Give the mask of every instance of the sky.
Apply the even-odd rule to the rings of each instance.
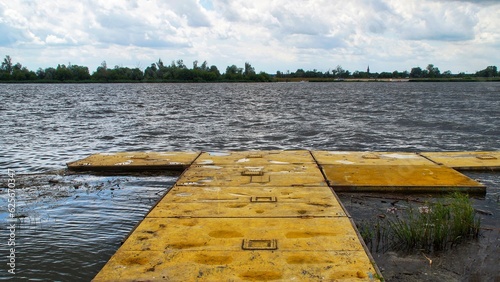
[[[92,73],[105,60],[109,68],[116,66],[144,69],[160,59],[166,64],[182,59],[185,65],[191,68],[195,60],[217,66],[222,73],[231,64],[242,68],[247,61],[260,73],[293,72],[297,69],[327,71],[339,66],[350,71],[365,71],[369,65],[371,72],[394,71],[409,71],[414,67],[426,68],[429,63],[443,71],[473,73],[492,65],[500,67],[500,0],[330,0],[151,0],[81,0],[77,1],[59,0],[0,0],[0,54],[1,60],[7,55],[31,70],[66,64],[88,66]]]

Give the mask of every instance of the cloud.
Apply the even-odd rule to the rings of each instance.
[[[258,70],[271,71],[282,68],[296,69],[309,67],[326,70],[340,64],[352,70],[365,69],[368,61],[373,71],[377,71],[377,66],[401,69],[413,67],[420,59],[424,67],[428,63],[453,65],[478,64],[475,58],[491,57],[492,64],[500,58],[493,50],[500,45],[500,3],[495,1],[435,0],[366,0],[336,1],[321,0],[311,1],[287,0],[205,0],[163,1],[141,0],[133,1],[111,0],[91,0],[73,1],[57,0],[35,1],[10,0],[0,2],[0,49],[11,54],[15,52],[38,68],[37,62],[57,63],[71,60],[76,64],[84,64],[78,61],[92,62],[91,69],[106,59],[111,65],[149,65],[149,57],[155,61],[160,57],[166,61],[182,59],[186,62],[207,60],[221,69],[228,65],[249,62]],[[47,58],[41,58],[39,53],[46,54]]]
[[[399,23],[395,27],[394,31],[404,39],[415,40],[428,40],[457,41],[470,40],[474,38],[474,28],[478,23],[477,12],[478,8],[470,4],[460,5],[451,5],[450,3],[436,2],[430,2],[426,5],[420,5],[414,1],[411,5],[405,2],[399,2],[393,6],[395,17],[391,19],[393,24]]]

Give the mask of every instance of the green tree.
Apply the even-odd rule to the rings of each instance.
[[[440,77],[440,70],[432,64],[429,64],[426,69],[427,71],[427,77],[431,78],[435,78]]]
[[[108,69],[106,61],[103,61],[99,67],[97,69],[92,75],[92,78],[96,80],[103,81],[108,81]]]
[[[235,65],[231,65],[226,68],[225,77],[226,79],[231,80],[241,80],[243,79],[242,72],[243,74],[243,69],[241,68],[239,68]]]
[[[476,76],[479,77],[494,77],[499,75],[498,71],[496,66],[488,66],[486,69],[476,72]]]
[[[251,65],[249,62],[245,62],[244,73],[245,76],[248,77],[252,75],[255,75],[255,70]]]
[[[9,75],[12,75],[13,71],[13,65],[11,57],[8,54],[4,59],[1,65],[1,70],[5,72]]]
[[[411,69],[410,73],[410,77],[413,78],[419,78],[423,77],[423,72],[421,68],[419,67],[415,67]]]

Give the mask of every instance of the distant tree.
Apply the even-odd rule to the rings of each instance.
[[[182,59],[178,59],[180,60],[177,60],[176,64],[177,68],[185,69],[186,67]]]
[[[498,71],[496,66],[488,66],[486,69],[476,72],[476,76],[479,77],[495,77],[499,75]]]
[[[218,69],[215,65],[213,65],[211,66],[209,71],[216,74],[218,76],[220,76],[221,75]]]
[[[153,80],[157,78],[157,71],[158,69],[156,64],[151,64],[150,66],[145,69],[144,74],[144,78],[148,80]]]
[[[249,62],[245,62],[245,65],[243,74],[248,77],[248,76],[255,75],[255,70],[251,65]]]
[[[332,71],[335,77],[340,78],[348,78],[350,76],[350,72],[348,70],[344,70],[341,65],[337,65],[337,67]]]
[[[109,80],[108,75],[108,69],[106,61],[103,61],[99,67],[97,69],[92,75],[92,78],[96,80],[103,81],[107,81]]]
[[[415,67],[411,69],[410,73],[410,77],[413,78],[422,78],[423,76],[423,72],[421,68],[419,67]]]
[[[209,71],[209,70],[208,66],[207,61],[204,61],[201,66],[201,70],[204,71]]]
[[[426,69],[427,71],[427,77],[431,78],[435,78],[440,76],[440,70],[432,64],[429,64]]]
[[[23,67],[20,63],[16,63],[12,68],[11,76],[7,79],[17,81],[34,80],[37,78],[35,72],[29,70],[25,67]],[[6,73],[8,74],[8,72],[6,69]]]
[[[231,80],[242,80],[243,78],[243,69],[241,68],[239,68],[235,65],[231,65],[226,68],[225,77],[226,79]]]
[[[4,59],[1,65],[1,70],[5,72],[9,75],[12,75],[13,71],[13,65],[11,57],[8,54]]]
[[[46,80],[55,80],[56,78],[56,69],[52,67],[49,67],[44,70],[45,77],[43,78]]]
[[[371,77],[371,74],[367,72],[359,71],[357,70],[352,73],[352,77],[354,78],[361,79],[359,78],[364,79]]]
[[[74,80],[79,81],[88,80],[91,78],[88,67],[83,66],[73,65],[70,64],[67,68],[71,74],[71,79]]]
[[[292,77],[305,77],[305,71],[302,69],[297,69],[297,71],[296,72],[291,74]]]
[[[446,70],[448,71],[444,71],[442,74],[442,77],[449,78],[451,78],[453,75],[451,71],[450,70]]]
[[[160,70],[165,67],[162,60],[161,61],[161,57],[156,64],[158,69],[160,69]]]
[[[378,76],[378,78],[391,78],[393,77],[393,73],[387,72],[381,72]]]

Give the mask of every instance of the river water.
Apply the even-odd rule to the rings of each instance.
[[[0,279],[78,280],[87,281],[93,277],[119,246],[121,240],[175,181],[175,176],[117,176],[61,175],[66,163],[98,152],[145,151],[288,149],[398,151],[449,151],[500,150],[500,82],[444,83],[404,83],[375,82],[359,83],[339,82],[335,83],[177,84],[0,84],[0,162],[2,185],[0,216],[2,226],[0,234],[2,265]],[[8,240],[8,196],[6,192],[8,169],[16,172],[17,186],[16,275],[7,272]],[[498,174],[481,174],[484,182],[489,185],[485,203],[492,204],[499,195]]]

